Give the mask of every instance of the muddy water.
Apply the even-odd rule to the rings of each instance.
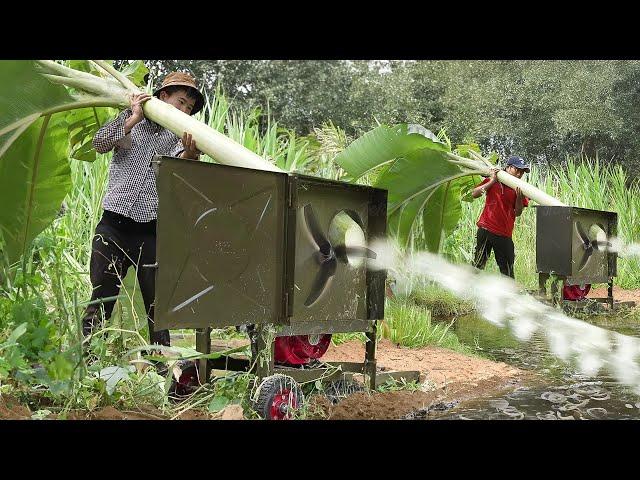
[[[573,365],[563,362],[549,352],[548,343],[542,334],[536,334],[528,342],[520,343],[508,330],[495,327],[477,316],[466,316],[456,320],[454,327],[458,336],[467,344],[474,345],[487,357],[513,365],[536,374],[513,390],[505,393],[464,402],[442,413],[431,414],[429,418],[452,419],[532,419],[555,420],[595,419],[640,419],[640,397],[628,387],[620,383],[603,368],[596,376],[585,376]],[[640,325],[609,317],[591,318],[589,323],[630,336],[640,337]]]

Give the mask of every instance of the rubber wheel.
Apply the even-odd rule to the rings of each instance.
[[[293,411],[298,409],[304,401],[303,393],[296,381],[290,377],[283,375],[273,375],[264,379],[259,388],[258,397],[254,405],[254,409],[260,417],[269,420],[287,420],[292,418]]]
[[[366,391],[364,385],[356,381],[352,380],[341,379],[336,381],[331,382],[325,391],[325,395],[334,405],[354,393]]]

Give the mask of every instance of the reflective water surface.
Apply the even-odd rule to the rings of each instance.
[[[575,366],[561,361],[549,352],[548,344],[543,334],[536,334],[527,342],[521,343],[506,329],[497,328],[480,318],[470,315],[456,320],[454,327],[457,335],[467,344],[474,345],[487,357],[513,365],[535,374],[510,392],[462,402],[443,412],[431,411],[428,418],[447,419],[530,419],[553,420],[598,419],[640,419],[640,397],[628,387],[618,382],[603,368],[598,375],[591,377],[580,374]],[[589,319],[589,323],[630,336],[640,337],[640,324],[608,316]]]

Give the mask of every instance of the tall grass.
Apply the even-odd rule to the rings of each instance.
[[[383,338],[387,338],[399,345],[415,348],[431,345],[469,353],[469,349],[460,342],[458,338],[450,329],[454,320],[448,323],[432,322],[431,311],[403,298],[395,298],[387,301],[385,312],[385,319],[382,323],[379,330]]]

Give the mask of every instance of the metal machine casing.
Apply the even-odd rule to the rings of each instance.
[[[617,254],[607,250],[604,245],[597,246],[589,252],[583,239],[590,238],[592,226],[597,231],[602,231],[608,240],[615,236],[617,229],[617,213],[587,209],[570,206],[536,206],[536,262],[537,272],[565,277],[568,284],[607,283],[617,274]]]
[[[384,318],[384,271],[369,271],[364,265],[356,267],[339,260],[335,273],[318,299],[308,307],[304,304],[318,269],[317,248],[308,232],[302,211],[308,204],[314,209],[321,230],[326,232],[337,213],[345,210],[361,226],[367,241],[386,235],[386,191],[374,188],[300,175],[265,171],[192,161],[163,156],[154,160],[159,201],[157,231],[157,259],[155,321],[157,329],[198,328],[270,323],[280,325],[282,335],[363,331],[370,331],[371,320]]]

